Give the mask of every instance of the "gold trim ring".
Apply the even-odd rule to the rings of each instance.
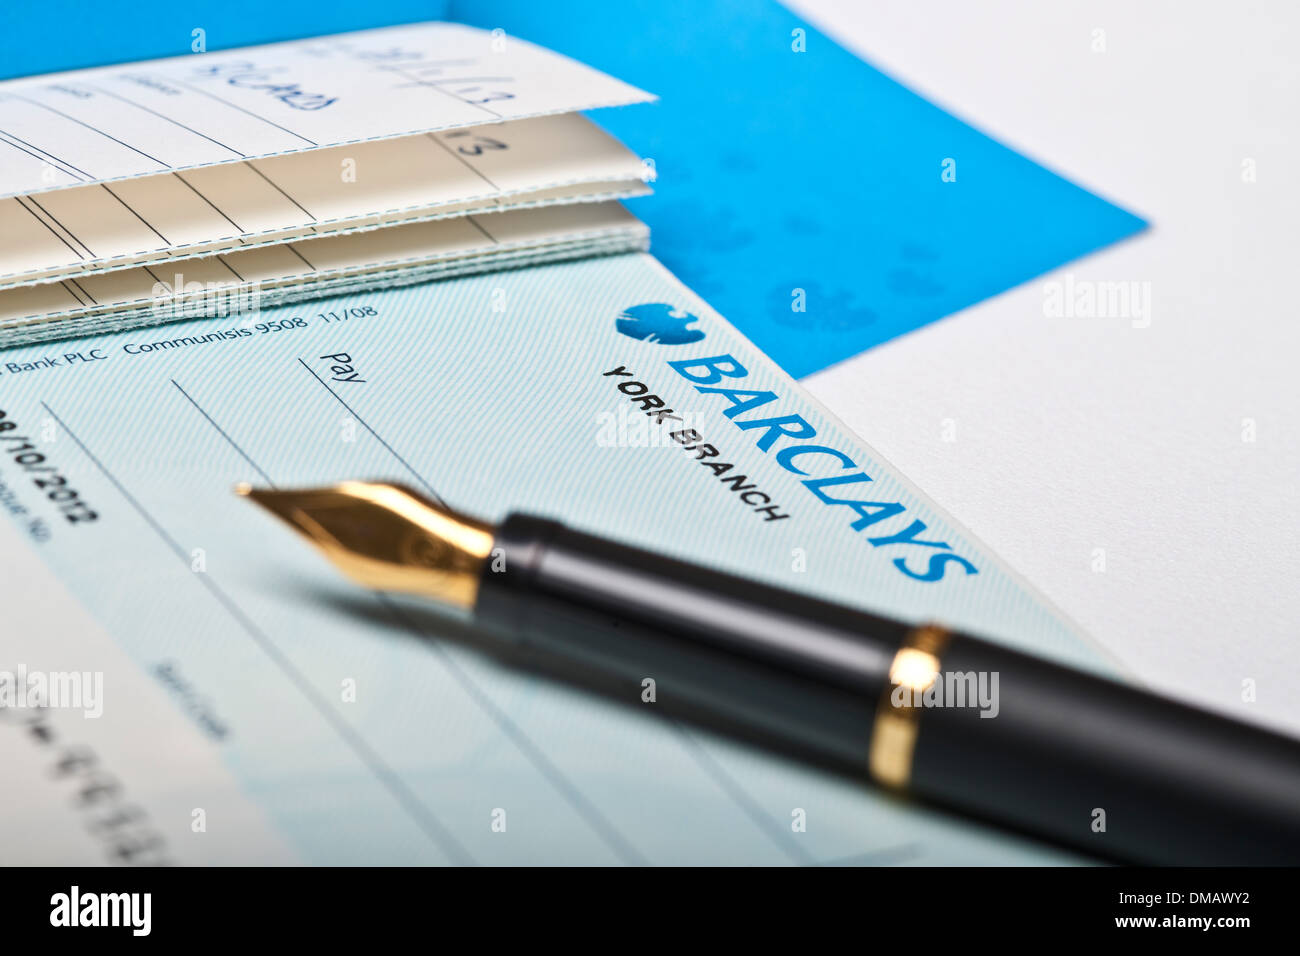
[[[906,789],[910,781],[919,725],[920,709],[918,697],[931,687],[939,676],[940,658],[950,636],[947,630],[936,625],[917,626],[908,635],[894,657],[890,669],[890,681],[878,704],[869,749],[869,767],[872,777],[883,786],[898,790]],[[906,693],[895,693],[905,687]]]

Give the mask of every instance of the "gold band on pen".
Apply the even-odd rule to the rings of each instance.
[[[918,733],[921,707],[918,697],[931,687],[939,676],[940,658],[949,638],[948,630],[935,625],[921,625],[911,631],[895,655],[890,668],[890,682],[879,701],[869,749],[869,767],[872,777],[883,786],[898,790],[906,789],[910,781]]]

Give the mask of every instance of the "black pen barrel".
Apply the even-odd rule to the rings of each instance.
[[[494,555],[481,577],[475,619],[496,631],[624,680],[628,699],[717,721],[724,729],[746,731],[811,756],[851,768],[864,768],[877,699],[888,684],[890,663],[907,626],[810,597],[776,589],[578,532],[554,522],[513,514],[496,528]]]
[[[921,712],[910,786],[914,793],[1113,859],[1158,865],[1300,865],[1300,742],[1130,686],[1088,675],[975,639],[954,635],[942,653],[942,677],[998,674],[997,716],[982,717],[978,708],[943,706]]]
[[[588,665],[621,680],[629,699],[683,713],[989,820],[1109,859],[1154,864],[1300,864],[1300,742],[1142,691],[939,628],[921,628],[587,535],[543,519],[511,514],[496,530],[494,558],[482,573],[476,610],[478,622],[562,658]],[[937,671],[923,693],[912,691],[907,674],[930,660]]]

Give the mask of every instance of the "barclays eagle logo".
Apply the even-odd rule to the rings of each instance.
[[[625,309],[617,319],[616,326],[620,333],[639,340],[666,345],[681,345],[701,341],[705,336],[704,330],[689,327],[698,321],[697,317],[676,307],[663,303],[645,303]]]

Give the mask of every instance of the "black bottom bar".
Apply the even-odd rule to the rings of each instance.
[[[1293,869],[913,869],[869,873],[677,870],[669,874],[609,873],[575,869],[541,874],[531,870],[247,869],[110,870],[49,868],[0,870],[6,945],[27,941],[96,943],[147,939],[205,944],[292,941],[296,948],[318,940],[336,950],[341,943],[412,940],[436,949],[445,933],[460,943],[498,947],[519,933],[536,945],[595,943],[603,950],[620,937],[637,948],[651,940],[702,940],[724,933],[732,951],[741,936],[768,942],[775,922],[812,941],[826,933],[851,934],[864,940],[901,939],[923,946],[1108,937],[1178,941],[1197,936],[1231,946],[1262,930],[1275,939],[1294,922]],[[116,926],[69,925],[74,885],[78,904],[77,922],[118,922]]]

